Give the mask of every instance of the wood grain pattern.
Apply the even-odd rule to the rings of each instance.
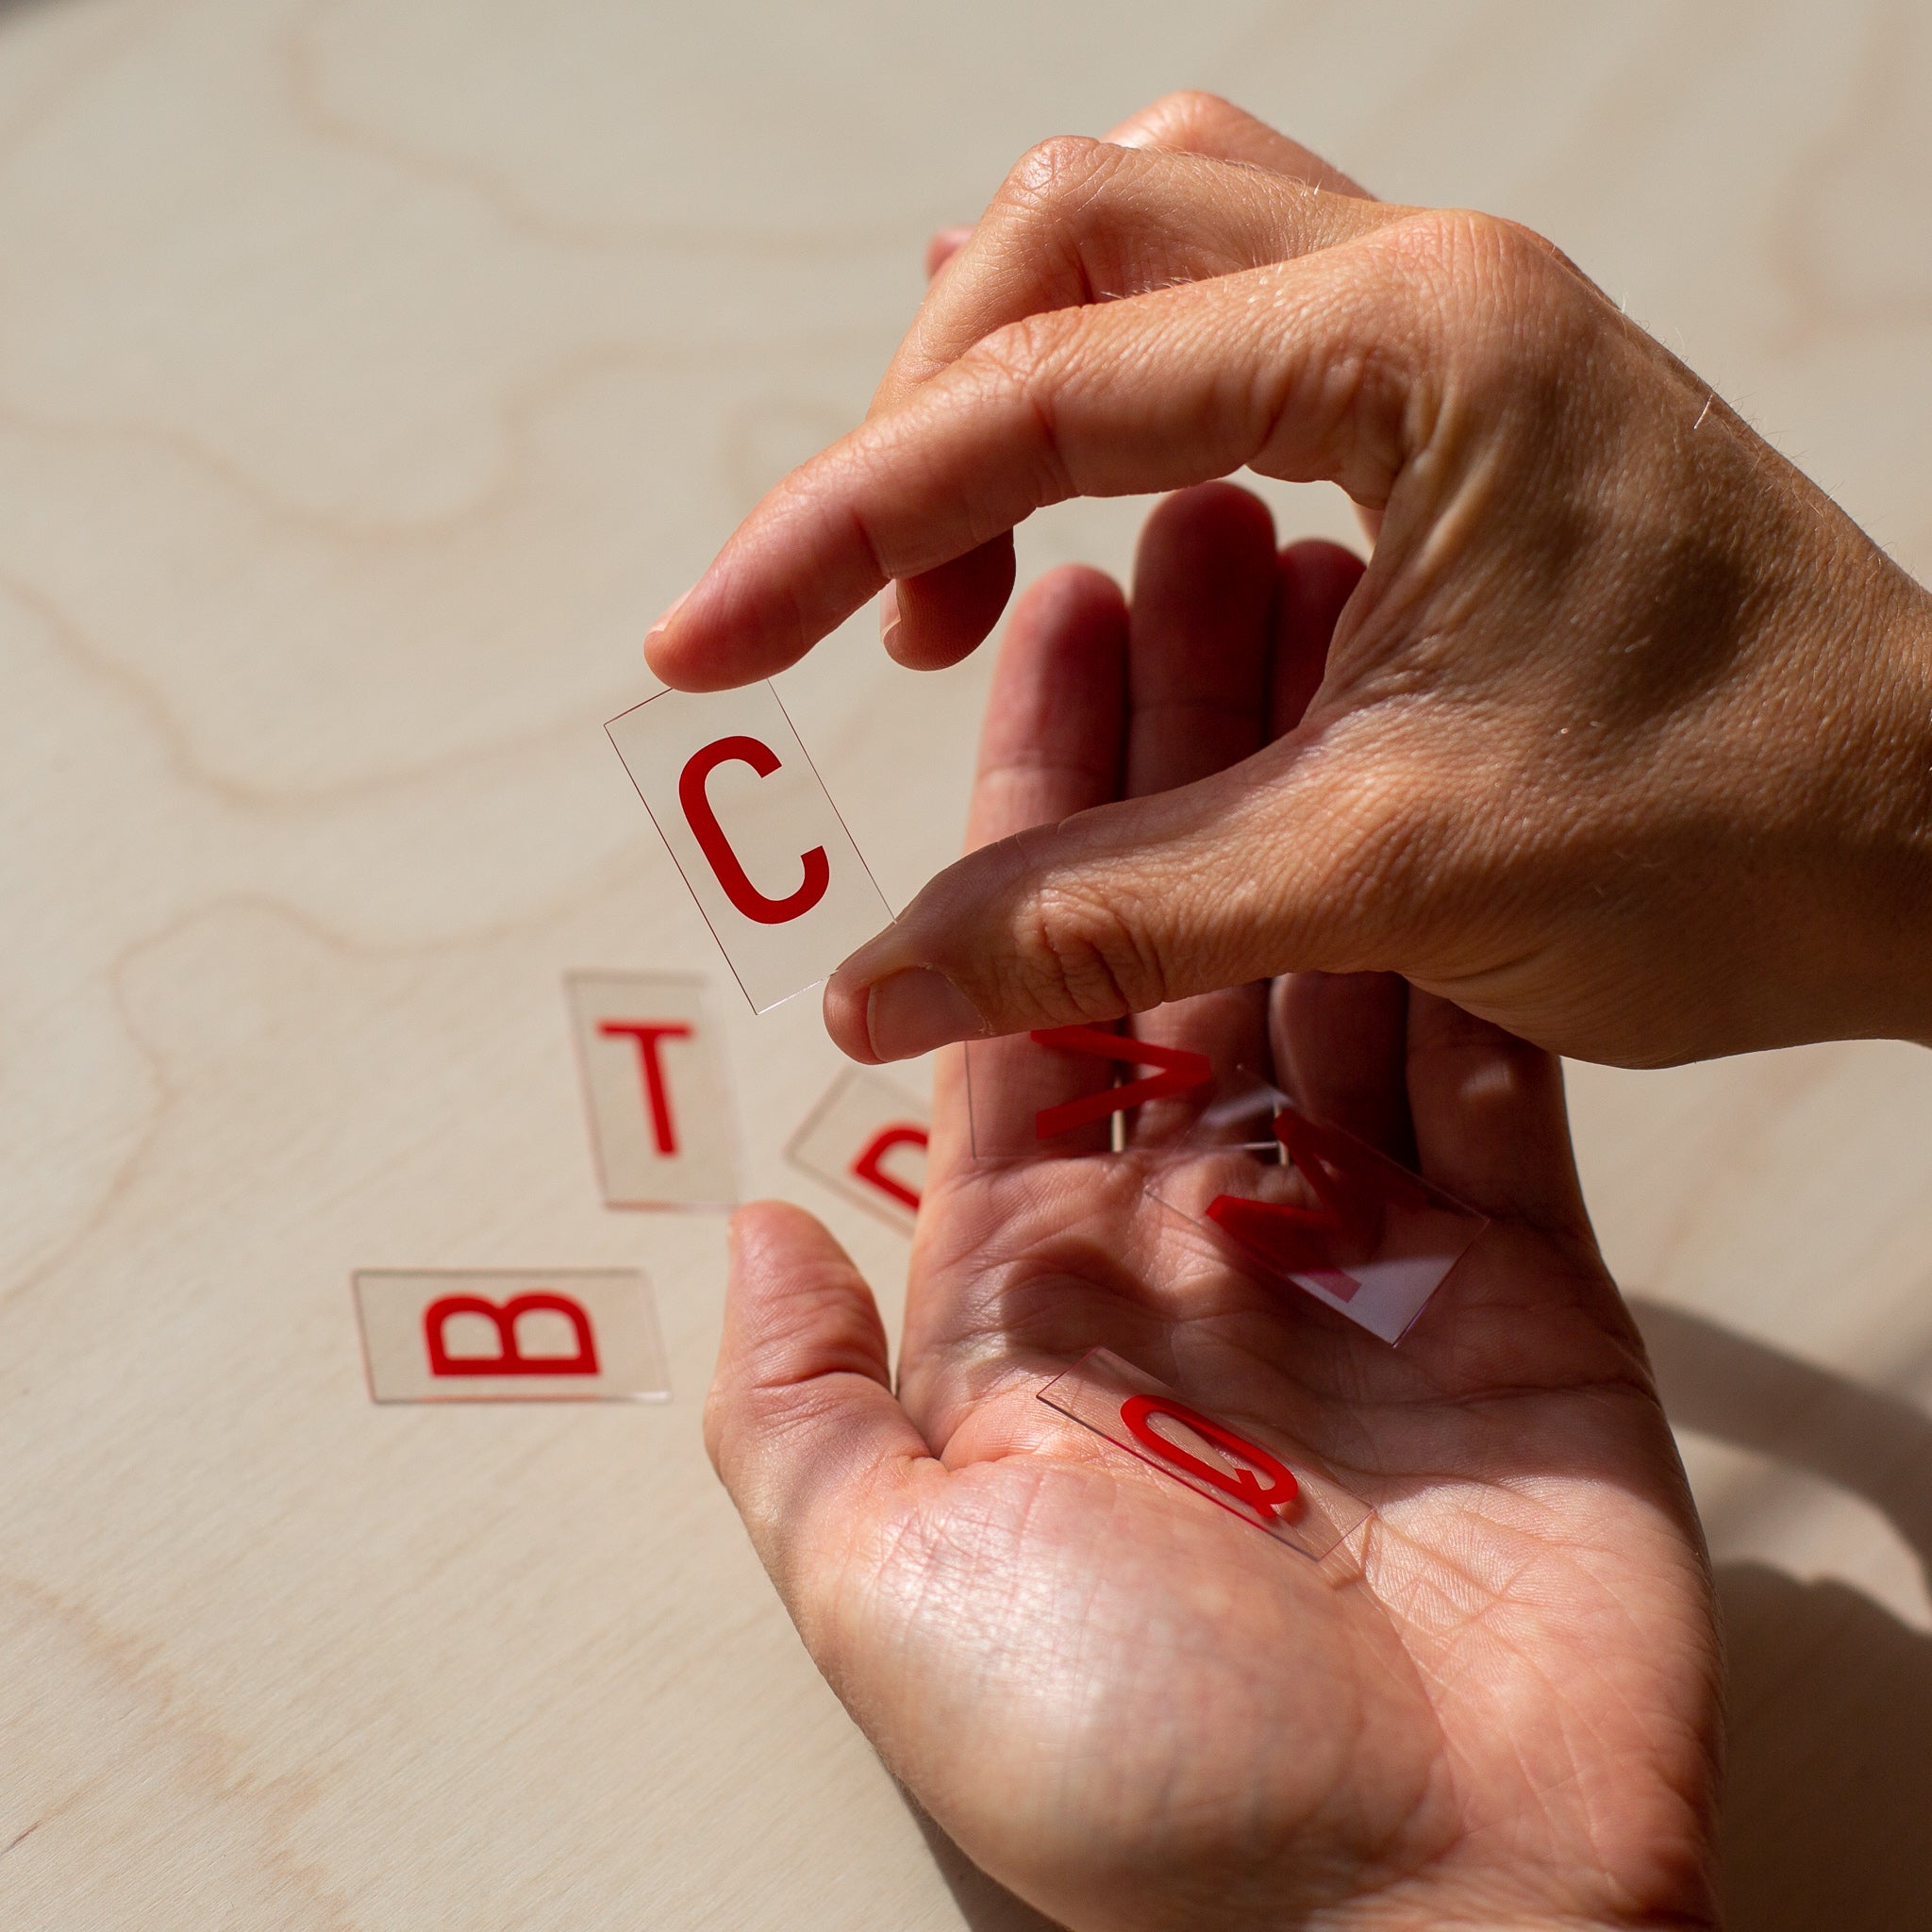
[[[1108,123],[1173,85],[1219,86],[1394,196],[1485,205],[1542,226],[1918,570],[1932,568],[1932,261],[1924,241],[1932,26],[1905,0],[1548,8],[1519,0],[1117,5],[654,8],[604,0],[24,0],[0,8],[0,1119],[8,1181],[0,1191],[0,1915],[15,1932],[833,1927],[854,1932],[1028,1924],[910,1811],[802,1655],[705,1463],[697,1430],[724,1261],[718,1219],[605,1212],[585,1141],[561,981],[568,969],[709,966],[707,938],[600,732],[641,691],[639,635],[768,482],[858,415],[914,300],[925,230],[972,212],[1031,140]],[[1740,1927],[1895,1927],[1932,1917],[1932,1872],[1909,1810],[1931,1776],[1932,1057],[1859,1044],[1642,1076],[1579,1069],[1572,1087],[1588,1180],[1612,1261],[1639,1293],[1723,1569],[1739,1667],[1730,1885]],[[657,1284],[676,1393],[666,1410],[378,1412],[361,1391],[347,1285],[355,1266],[643,1266]],[[863,619],[784,682],[797,725],[895,904],[955,848],[983,662],[921,680],[889,666]],[[807,1200],[893,1294],[904,1242],[781,1161],[782,1143],[838,1065],[808,1006],[728,1029],[757,1189]],[[1124,563],[1137,507],[1078,505],[1028,527],[1022,569],[1076,556]],[[1285,524],[1345,535],[1345,509],[1324,493],[1267,486]]]

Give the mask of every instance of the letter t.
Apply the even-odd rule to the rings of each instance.
[[[598,1030],[604,1037],[634,1039],[638,1046],[642,1082],[649,1108],[658,1154],[667,1158],[676,1155],[677,1140],[658,1045],[662,1040],[689,1038],[692,1029],[688,1023],[601,1022]]]

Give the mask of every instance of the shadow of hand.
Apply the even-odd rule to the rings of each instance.
[[[1926,1792],[1932,1790],[1932,1641],[1858,1591],[1838,1581],[1802,1581],[1761,1563],[1723,1564],[1716,1576],[1730,1675],[1726,1788],[1721,1834],[1725,1920],[1735,1932],[1887,1932],[1932,1923],[1932,1841],[1924,1828]],[[1887,1516],[1932,1580],[1932,1422],[1918,1407],[1664,1303],[1633,1301],[1673,1422],[1824,1478],[1867,1499]]]

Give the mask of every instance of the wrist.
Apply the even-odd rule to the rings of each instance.
[[[1832,768],[1816,777],[1829,806],[1822,820],[1830,830],[1824,848],[1807,855],[1807,948],[1790,962],[1809,982],[1797,988],[1806,1038],[1902,1038],[1932,1045],[1932,597],[1897,572],[1874,625],[1849,646],[1864,659],[1824,667],[1831,683],[1817,698]]]

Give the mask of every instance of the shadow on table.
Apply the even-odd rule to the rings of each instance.
[[[898,1785],[899,1793],[915,1821],[970,1932],[1063,1932],[1061,1928],[1005,1889],[975,1865],[928,1815],[904,1785]]]
[[[1723,1828],[1729,1932],[1893,1932],[1932,1924],[1932,1641],[1857,1591],[1838,1582],[1805,1583],[1763,1564],[1724,1565],[1716,1576],[1730,1660],[1729,1782]],[[1932,1581],[1932,1421],[1911,1404],[1813,1366],[1676,1308],[1634,1301],[1672,1422],[1815,1474],[1868,1500],[1889,1518]]]

